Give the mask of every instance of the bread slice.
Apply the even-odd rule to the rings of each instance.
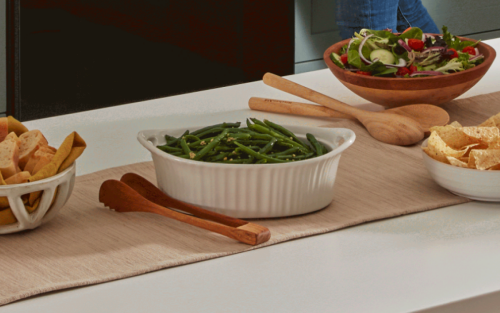
[[[34,175],[42,168],[46,165],[49,164],[54,156],[54,154],[44,153],[42,153],[39,160],[36,164],[31,173]]]
[[[46,157],[47,158],[49,154],[51,160],[54,154],[54,153],[49,147],[43,146],[42,146],[31,156],[24,168],[24,171],[27,171],[34,175],[34,174],[33,170],[42,157]]]
[[[20,148],[18,147],[16,142],[12,140],[5,140],[0,143],[0,171],[4,179],[6,179],[13,175],[17,173],[18,164]]]
[[[48,146],[48,142],[43,135],[39,130],[34,130],[23,133],[20,137],[21,142],[19,154],[19,165],[23,171],[25,166],[30,158],[40,147],[44,146]]]
[[[2,142],[8,134],[8,121],[7,117],[1,117],[0,120],[0,142]]]
[[[6,184],[10,185],[11,184],[19,184],[28,182],[28,180],[31,175],[30,173],[26,171],[22,171],[10,177],[5,180]]]
[[[18,146],[20,147],[21,141],[17,135],[16,136],[15,132],[12,132],[10,133],[6,136],[4,140],[11,140],[15,141]]]

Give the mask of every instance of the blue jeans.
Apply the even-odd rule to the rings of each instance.
[[[441,33],[423,5],[420,0],[337,0],[337,11],[336,18],[342,39],[351,38],[355,32],[359,32],[363,28],[379,30],[390,28],[394,32],[401,32],[410,27],[418,27],[422,29],[424,33]]]

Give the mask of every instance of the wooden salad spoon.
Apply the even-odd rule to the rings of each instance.
[[[322,105],[342,113],[353,116],[364,125],[372,137],[382,142],[390,144],[403,146],[412,145],[420,141],[424,138],[424,131],[419,123],[409,117],[391,113],[372,112],[359,109],[334,99],[276,75],[270,73],[266,73],[263,78],[264,83],[278,89]]]
[[[252,223],[213,212],[185,203],[170,197],[164,193],[151,183],[137,174],[129,173],[123,176],[121,181],[115,180],[107,180],[101,185],[99,193],[99,201],[110,208],[118,212],[145,212],[158,214],[167,217],[201,228],[214,232],[250,245],[256,245],[268,241],[271,236],[270,231],[265,227]],[[193,214],[194,216],[181,213],[167,208],[168,207],[173,208]]]
[[[249,107],[254,110],[276,113],[290,114],[304,116],[337,118],[346,119],[354,119],[352,116],[338,112],[327,107],[312,104],[289,101],[255,97],[249,98]],[[382,113],[392,113],[408,117],[413,119],[420,124],[426,136],[430,134],[430,128],[434,126],[442,126],[447,125],[450,119],[449,115],[446,110],[434,105],[426,104],[415,104],[379,111]]]

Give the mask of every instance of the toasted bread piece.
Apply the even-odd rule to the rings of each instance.
[[[5,140],[0,143],[0,171],[4,179],[6,179],[13,175],[17,173],[19,154],[20,150],[15,141],[11,140]]]
[[[57,150],[55,150],[55,148],[48,146],[43,146],[41,147],[40,147],[38,151],[39,151],[50,154],[54,155],[55,154]]]
[[[34,130],[23,133],[20,137],[21,142],[19,154],[19,165],[23,171],[25,166],[30,158],[40,147],[44,146],[48,146],[48,142],[43,135],[39,130]]]
[[[28,180],[31,175],[30,173],[26,171],[22,171],[10,177],[5,180],[6,184],[10,185],[11,184],[19,184],[28,182]]]
[[[29,171],[33,176],[34,174],[33,170],[42,157],[48,155],[53,156],[54,154],[51,150],[44,146],[42,146],[31,156],[24,168],[24,171]]]
[[[49,164],[54,156],[53,154],[45,153],[43,153],[40,157],[39,161],[36,164],[32,171],[32,175],[36,174],[38,171],[46,165]]]
[[[2,142],[8,134],[8,121],[7,117],[0,117],[0,142]]]
[[[11,140],[15,141],[18,146],[20,147],[21,141],[17,135],[16,136],[15,132],[10,132],[5,138],[4,140]]]

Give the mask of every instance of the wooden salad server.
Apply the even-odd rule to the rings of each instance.
[[[115,180],[107,180],[101,185],[99,193],[99,201],[110,208],[118,212],[147,212],[161,215],[201,228],[214,232],[250,245],[256,245],[268,241],[271,236],[270,231],[265,227],[245,221],[209,211],[180,201],[172,198],[165,194],[151,183],[137,174],[129,173],[123,176],[121,181]],[[167,206],[193,214],[194,216],[184,214],[167,208]]]
[[[318,117],[325,117],[347,119],[354,119],[352,116],[338,112],[327,107],[304,103],[255,97],[249,98],[249,107],[254,110],[276,113],[294,114],[294,115]],[[392,113],[409,117],[415,120],[420,124],[426,135],[430,134],[429,129],[434,126],[442,126],[447,125],[450,119],[449,114],[443,109],[437,106],[428,104],[416,104],[414,105],[408,105],[384,110],[380,113]]]
[[[390,144],[404,146],[416,144],[424,138],[424,131],[419,123],[408,117],[391,113],[386,113],[372,112],[359,109],[332,98],[276,75],[270,73],[266,73],[263,78],[264,83],[278,89],[330,108],[334,110],[354,117],[363,124],[372,137],[382,142]]]

